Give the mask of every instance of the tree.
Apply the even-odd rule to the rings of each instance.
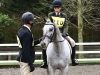
[[[100,28],[100,9],[99,11],[100,7],[100,0],[72,0],[68,1],[70,0],[65,1],[67,0],[62,0],[64,4],[64,13],[65,11],[68,15],[68,19],[69,17],[68,22],[70,26],[71,26],[71,25],[77,28],[78,30],[78,42],[83,42],[85,38],[84,37],[84,33],[89,37],[87,38],[91,37],[93,36],[89,36],[86,32],[85,30],[87,27],[88,30],[93,29],[94,29],[94,31],[100,30],[99,26]],[[83,46],[79,46],[79,50],[83,50]],[[79,57],[84,57],[80,55]]]
[[[83,41],[83,24],[84,26],[83,21],[83,10],[82,1],[80,0],[77,1],[78,8],[77,12],[78,10],[78,42],[82,43]],[[83,45],[80,45],[79,48],[80,51],[83,51]],[[82,58],[83,56],[84,55],[79,55],[79,58]]]
[[[40,34],[38,34],[38,30],[39,32],[40,30],[44,24],[43,19],[45,17],[47,17],[48,13],[52,11],[52,6],[51,8],[52,2],[54,0],[26,0],[28,1],[24,0],[0,0],[0,12],[7,15],[11,18],[14,19],[12,18],[16,19],[15,18],[17,19],[17,23],[14,25],[18,26],[13,28],[13,29],[15,28],[17,33],[17,31],[22,24],[21,21],[21,16],[24,12],[29,11],[33,13],[34,13],[36,19],[35,22],[35,28],[33,28],[34,34],[37,36],[34,38],[37,38],[42,35],[42,30]],[[82,6],[82,10],[83,26],[83,41],[86,42],[94,41],[94,39],[94,34],[95,36],[94,31],[99,33],[100,29],[100,0],[83,0],[81,1]],[[78,8],[78,0],[62,0],[63,4],[63,8],[62,10],[68,15],[68,19],[69,29],[72,28],[74,28],[70,30],[72,31],[69,30],[69,33],[73,39],[75,39],[76,42],[78,42],[78,31],[77,33],[78,29],[78,10],[77,12]],[[88,39],[92,37],[86,32],[88,30],[93,30],[92,38],[93,38],[93,39],[92,39]],[[100,36],[98,34],[97,38]],[[96,39],[97,42],[99,39]],[[3,30],[2,27],[1,29]],[[36,33],[37,31],[37,35]],[[8,33],[7,35],[9,35]]]
[[[6,27],[10,26],[11,28],[14,27],[14,26],[16,22],[16,20],[14,19],[9,18],[9,16],[7,15],[0,14],[0,41],[4,36],[5,34],[3,32],[3,28],[6,29]],[[6,31],[6,33],[7,33],[7,32]],[[1,40],[1,42],[2,42],[2,41]]]

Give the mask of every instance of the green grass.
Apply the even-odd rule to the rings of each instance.
[[[99,64],[100,62],[100,61],[79,61],[79,64]],[[0,66],[15,66],[19,65],[18,62],[13,62],[15,63],[0,63]],[[34,65],[41,65],[42,62],[35,62]],[[71,64],[71,63],[70,62],[70,64]]]
[[[0,66],[11,66],[9,65],[14,66],[20,65],[17,63],[19,62],[13,62],[15,63],[0,63]],[[43,62],[36,62],[33,64],[38,65],[42,63]]]
[[[98,61],[81,61],[78,63],[83,64],[95,64],[100,63],[99,59]]]

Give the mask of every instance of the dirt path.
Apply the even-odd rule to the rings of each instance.
[[[69,66],[68,75],[100,75],[100,65],[80,65],[78,66]],[[0,68],[0,75],[20,75],[20,71],[19,68]],[[44,69],[42,69],[38,67],[36,67],[35,72],[34,70],[33,75],[47,75],[46,70]],[[58,73],[58,69],[56,72],[56,75],[58,75],[59,71]]]

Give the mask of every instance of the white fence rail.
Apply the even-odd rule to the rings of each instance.
[[[0,66],[2,64],[6,65],[4,64],[11,64],[14,63],[12,64],[16,63],[18,64],[19,63],[15,60],[0,60]],[[76,51],[76,54],[87,54],[94,53],[92,54],[96,53],[100,53],[100,51]],[[100,58],[85,58],[83,59],[76,59],[79,61],[100,61]],[[13,55],[18,55],[18,52],[8,52],[6,53],[0,53],[0,56],[4,56],[7,55],[11,57]],[[100,45],[100,42],[92,42],[90,43],[76,43],[76,45]],[[19,45],[17,44],[0,44],[1,47],[5,46],[6,47],[10,46],[13,47],[13,46],[16,47]],[[43,53],[41,52],[35,52],[36,55],[41,55]],[[42,62],[42,60],[35,60],[35,62]],[[39,46],[41,45],[36,45]]]

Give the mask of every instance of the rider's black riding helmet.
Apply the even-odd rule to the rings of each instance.
[[[34,15],[30,12],[25,12],[22,16],[22,22],[25,24],[29,24],[29,21],[34,21]]]
[[[62,1],[60,0],[55,0],[52,2],[53,8],[56,7],[61,7],[62,5]]]

